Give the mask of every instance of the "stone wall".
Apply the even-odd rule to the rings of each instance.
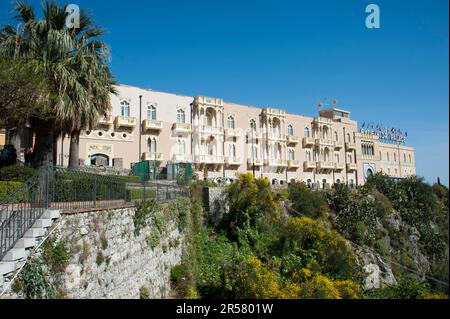
[[[221,187],[203,187],[203,203],[204,207],[208,210],[211,216],[216,219],[221,219],[222,215],[227,213],[229,209],[227,200],[226,199],[225,188]]]
[[[170,298],[170,274],[171,268],[181,262],[183,236],[173,222],[168,223],[166,234],[162,236],[159,244],[155,248],[147,238],[152,225],[142,228],[139,235],[135,235],[133,219],[136,209],[133,207],[91,212],[80,212],[62,215],[59,227],[54,236],[60,241],[64,241],[70,252],[70,260],[64,276],[63,290],[68,298],[140,298],[140,288],[145,287],[148,292],[150,298]]]

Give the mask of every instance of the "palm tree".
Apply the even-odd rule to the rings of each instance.
[[[113,87],[114,83],[112,75],[106,63],[109,53],[107,46],[97,38],[105,32],[94,26],[91,17],[83,10],[80,15],[80,27],[76,29],[69,29],[64,25],[67,18],[66,6],[61,7],[52,1],[48,1],[42,6],[43,18],[39,20],[35,18],[35,14],[32,7],[21,1],[16,1],[15,9],[19,23],[17,29],[12,26],[5,26],[0,32],[0,57],[6,57],[21,61],[36,61],[35,72],[41,75],[48,81],[56,96],[50,101],[45,118],[33,117],[31,121],[36,133],[35,152],[35,165],[40,166],[53,163],[55,140],[61,132],[73,135],[75,147],[76,140],[80,130],[94,125],[100,116],[104,116],[109,110],[109,93],[114,92]],[[71,152],[71,161],[75,167],[78,163],[78,152]]]

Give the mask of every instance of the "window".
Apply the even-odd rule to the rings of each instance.
[[[304,130],[304,134],[306,138],[309,138],[310,136],[310,131],[308,127],[305,127]]]
[[[347,154],[347,159],[348,163],[350,163],[351,165],[352,161],[352,154]]]
[[[234,144],[233,143],[229,143],[228,148],[228,154],[230,157],[234,157],[236,154],[236,149]]]
[[[227,122],[227,127],[230,129],[234,129],[235,127],[235,121],[233,116],[229,116]]]
[[[404,160],[405,164],[407,160],[406,158],[406,154],[404,154]]]
[[[180,137],[182,136],[179,136],[178,143],[178,155],[185,155],[186,146],[185,141],[185,140]]]
[[[121,104],[121,116],[126,116],[126,117],[130,116],[130,106],[129,102],[125,101],[122,101]]]
[[[308,150],[307,150],[305,155],[307,156],[305,156],[307,161],[310,162],[311,162],[311,152]]]
[[[149,105],[147,108],[147,119],[150,120],[156,120],[156,107],[152,105]]]
[[[409,156],[409,162],[412,163],[412,157],[410,153]]]
[[[155,138],[150,138],[148,141],[148,151],[151,153],[156,153],[157,151],[157,143]]]
[[[351,137],[349,133],[347,133],[347,142],[350,143],[351,141]]]
[[[390,157],[388,152],[386,153],[387,155],[387,161],[390,161]]]
[[[335,163],[339,163],[340,161],[339,154],[337,153],[335,153]]]
[[[251,119],[250,122],[250,127],[252,131],[256,131],[256,121],[253,119]]]
[[[181,109],[178,109],[177,112],[177,123],[181,124],[185,123],[185,111]]]
[[[293,149],[290,149],[288,154],[289,160],[295,160],[295,153]]]
[[[288,128],[288,134],[289,136],[293,136],[294,134],[293,126],[291,125],[289,125]]]
[[[338,139],[338,134],[335,130],[334,135],[334,139],[337,143]]]
[[[394,162],[398,161],[397,160],[396,153],[394,153]]]
[[[380,162],[382,159],[382,153],[380,150],[379,154]]]

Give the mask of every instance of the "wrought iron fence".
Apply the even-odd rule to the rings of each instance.
[[[46,209],[54,209],[63,210],[118,206],[127,204],[131,205],[137,202],[153,199],[157,201],[166,201],[189,196],[189,187],[175,185],[170,183],[148,181],[142,182],[134,181],[132,177],[114,175],[96,174],[81,170],[73,170],[57,167],[47,167],[39,170],[37,174],[4,199],[0,199],[0,261],[7,251],[13,247],[19,239],[23,237],[25,233],[42,215]]]

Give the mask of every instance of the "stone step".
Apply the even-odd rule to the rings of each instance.
[[[60,218],[60,211],[58,210],[47,210],[43,213],[42,218],[49,219],[56,219]]]
[[[33,226],[33,227],[38,228],[47,228],[51,226],[52,224],[52,220],[49,218],[43,218],[36,220],[36,221]]]
[[[11,261],[7,262],[0,262],[0,276],[3,276],[12,272],[15,270],[15,263],[14,261]]]
[[[44,228],[39,228],[33,227],[29,229],[28,229],[25,234],[24,237],[27,238],[35,238],[45,236],[46,232]]]
[[[14,248],[25,248],[25,249],[34,247],[36,244],[36,239],[33,237],[23,237],[15,244]]]
[[[7,252],[5,256],[2,260],[3,262],[12,261],[16,261],[27,257],[27,254],[24,248],[13,248]]]

